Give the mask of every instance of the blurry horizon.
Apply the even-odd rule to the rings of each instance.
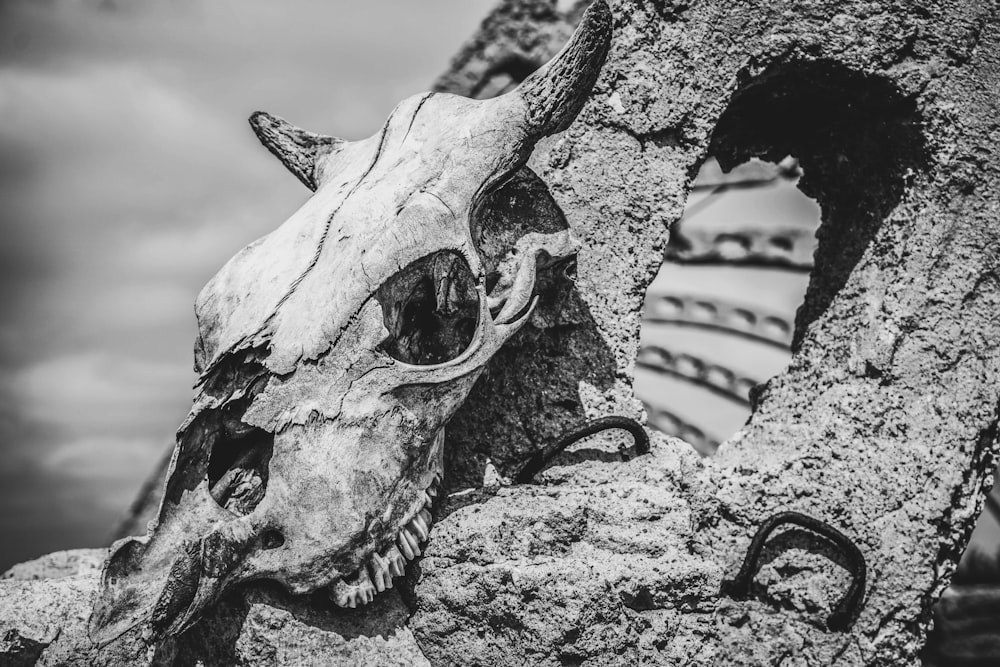
[[[356,139],[375,133],[399,100],[428,89],[494,5],[496,0],[427,0],[421,3],[230,0],[128,0],[5,0],[0,6],[0,186],[3,199],[0,289],[5,307],[0,315],[0,524],[3,534],[0,568],[56,550],[104,545],[114,525],[172,441],[191,401],[195,297],[206,281],[241,247],[277,227],[306,199],[308,191],[257,142],[245,119],[262,108],[310,130]]]

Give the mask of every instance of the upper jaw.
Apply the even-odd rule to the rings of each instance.
[[[415,502],[411,504],[396,532],[386,537],[385,546],[373,548],[362,560],[356,571],[340,578],[328,586],[330,598],[337,606],[353,608],[367,604],[373,600],[376,594],[393,587],[393,577],[403,576],[407,562],[421,555],[421,546],[426,543],[433,520],[433,504],[440,492],[443,472],[444,427],[440,427],[433,437],[425,469],[418,476],[419,486],[423,488]]]
[[[366,557],[356,571],[339,579],[328,587],[330,599],[338,606],[353,608],[367,604],[373,600],[376,594],[393,587],[393,577],[404,576],[406,563],[422,555],[421,546],[426,543],[433,520],[432,509],[433,503],[439,492],[439,482],[436,481],[422,493],[423,507],[399,528],[391,543],[383,548],[374,550]]]

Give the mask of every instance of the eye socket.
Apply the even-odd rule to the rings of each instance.
[[[376,297],[382,307],[384,323],[389,335],[380,347],[396,360],[415,365],[433,365],[447,362],[459,357],[470,345],[475,335],[479,314],[479,296],[475,288],[475,279],[465,260],[454,251],[440,251],[414,262],[395,274],[378,289]]]

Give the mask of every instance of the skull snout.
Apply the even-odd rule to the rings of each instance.
[[[258,539],[255,531],[245,521],[236,521],[212,532],[199,542],[189,542],[170,568],[161,594],[154,608],[151,621],[154,631],[175,634],[181,632],[191,625],[203,609],[215,601],[227,585],[232,574],[237,571]]]
[[[155,634],[177,634],[191,625],[205,607],[213,603],[231,582],[239,579],[247,558],[261,542],[267,532],[256,529],[244,518],[220,525],[200,540],[185,540],[178,549],[162,542],[130,538],[115,544],[102,575],[102,588],[90,621],[91,637],[98,644],[108,643],[134,627],[136,618],[146,618]]]

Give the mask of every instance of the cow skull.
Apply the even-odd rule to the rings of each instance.
[[[249,580],[273,578],[298,595],[328,586],[337,605],[354,607],[390,586],[427,537],[430,502],[442,474],[443,429],[493,355],[526,321],[534,308],[536,271],[575,254],[576,246],[564,220],[557,226],[522,205],[525,196],[537,207],[555,207],[537,178],[524,165],[538,139],[566,129],[579,111],[603,64],[610,37],[610,12],[602,0],[591,6],[573,38],[554,60],[505,96],[483,101],[430,93],[402,101],[376,136],[355,143],[309,133],[268,114],[254,113],[250,122],[264,145],[315,193],[286,223],[235,256],[207,285],[198,298],[197,393],[191,412],[180,428],[160,510],[148,536],[123,539],[111,548],[91,622],[91,638],[102,645],[137,627],[154,640],[186,630],[229,586]]]

